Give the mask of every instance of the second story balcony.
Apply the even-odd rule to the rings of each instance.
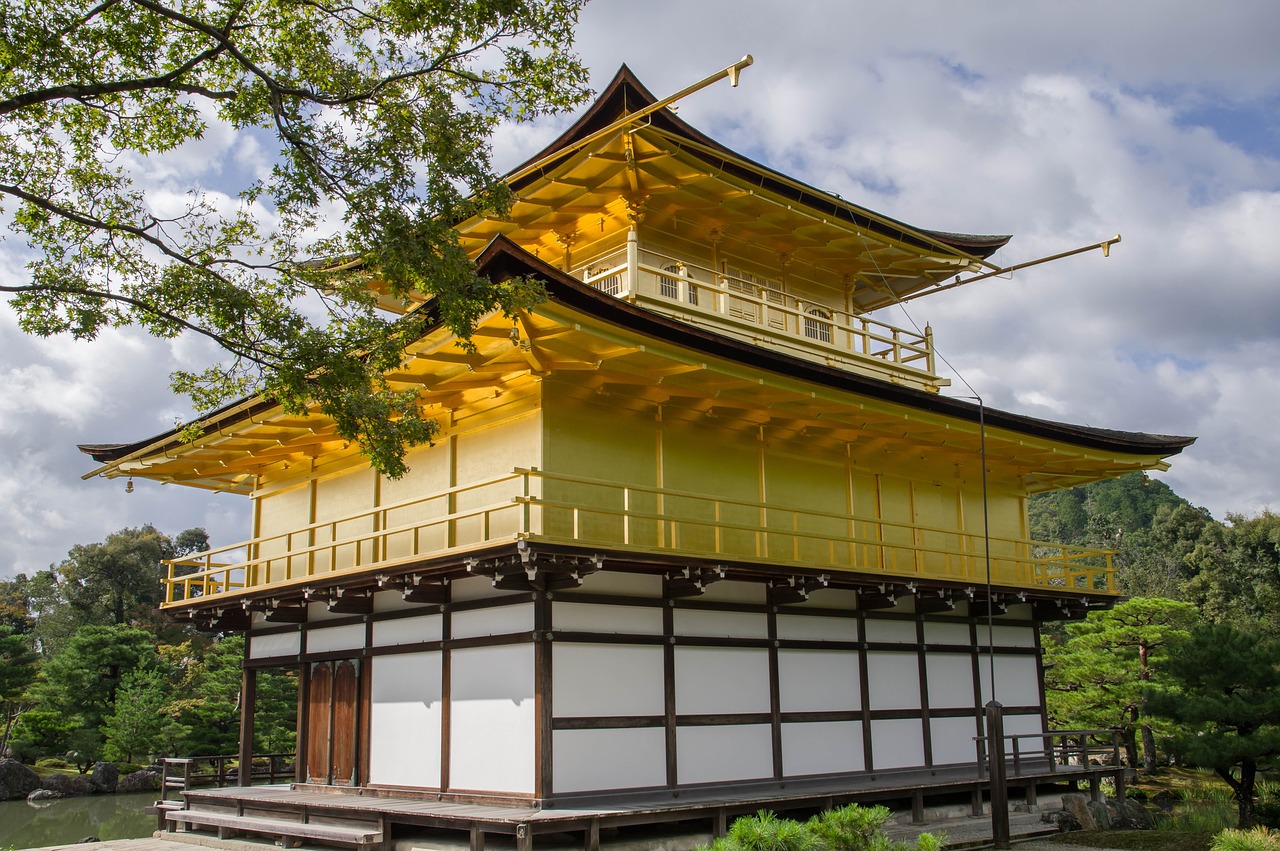
[[[575,270],[574,274],[601,292],[631,301],[668,316],[779,351],[900,384],[936,392],[951,381],[937,376],[932,331],[927,325],[922,332],[906,330],[836,306],[803,300],[762,276],[727,266],[722,272],[680,256],[642,247],[632,238],[625,247]]]
[[[909,583],[931,580],[978,587],[989,579],[1002,590],[1116,596],[1111,553],[864,516],[806,510],[784,505],[562,475],[534,469],[516,469],[508,475],[222,547],[170,561],[165,596],[167,606],[267,589],[297,589],[404,570],[427,561],[465,563],[468,554],[519,541],[573,548],[644,563],[712,563],[732,568],[737,564],[782,573],[796,568],[839,576],[857,575],[859,581]]]

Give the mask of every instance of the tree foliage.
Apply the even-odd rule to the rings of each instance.
[[[1145,710],[1145,692],[1152,682],[1154,663],[1164,656],[1169,645],[1185,639],[1197,621],[1196,609],[1189,604],[1161,598],[1135,598],[1119,604],[1110,610],[1091,612],[1085,621],[1068,624],[1064,640],[1046,643],[1046,701],[1051,725],[1061,728],[1120,729],[1130,766],[1138,765],[1138,735],[1143,734],[1143,766],[1149,771],[1154,768],[1155,742]]]
[[[499,123],[566,109],[584,99],[586,72],[570,48],[581,0],[459,0],[443,4],[377,0],[354,5],[326,0],[5,0],[0,25],[0,200],[32,252],[24,281],[3,284],[26,332],[92,338],[106,327],[134,324],[161,338],[194,332],[218,343],[227,356],[204,371],[174,373],[174,384],[205,411],[244,393],[263,391],[297,414],[314,404],[334,419],[341,436],[358,441],[378,469],[393,476],[403,472],[404,449],[433,435],[433,422],[421,417],[414,393],[396,391],[382,378],[424,329],[425,311],[391,322],[376,309],[376,288],[400,299],[413,290],[435,296],[438,317],[464,337],[491,308],[510,312],[532,304],[539,292],[518,281],[497,285],[476,275],[451,225],[481,211],[504,213],[510,194],[491,166],[488,138]],[[179,178],[201,154],[200,139],[230,133],[242,153],[264,148],[268,161],[231,192],[216,192]]]
[[[1176,723],[1175,746],[1189,763],[1213,769],[1232,789],[1238,804],[1240,827],[1247,828],[1254,825],[1254,789],[1258,771],[1272,767],[1280,753],[1280,642],[1240,631],[1224,624],[1197,628],[1187,639],[1174,645],[1157,667],[1167,680],[1154,682],[1148,701],[1149,710]]]
[[[24,637],[15,633],[11,626],[0,623],[0,754],[5,753],[14,724],[31,705],[26,693],[36,674],[37,654],[32,650]]]

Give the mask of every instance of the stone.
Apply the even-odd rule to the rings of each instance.
[[[1111,813],[1106,804],[1100,801],[1088,801],[1086,805],[1089,813],[1093,818],[1097,828],[1105,830],[1113,828],[1113,821]]]
[[[1080,822],[1070,813],[1064,810],[1048,811],[1042,813],[1041,818],[1042,822],[1053,825],[1061,832],[1077,831],[1082,829]]]
[[[116,786],[116,793],[151,791],[155,791],[161,789],[161,776],[159,771],[148,769],[144,769],[129,774],[119,779]]]
[[[40,777],[35,771],[17,760],[5,758],[0,760],[0,800],[8,800],[12,798],[24,798],[37,789],[41,787]]]
[[[62,793],[47,789],[40,788],[33,791],[25,798],[29,802],[36,802],[48,800],[59,799],[65,797]]]
[[[1130,799],[1117,802],[1117,809],[1126,829],[1153,829],[1155,825],[1154,818],[1150,810],[1139,801]]]
[[[1088,806],[1088,802],[1084,794],[1074,793],[1062,795],[1062,806],[1063,810],[1073,816],[1082,830],[1094,830],[1098,829],[1097,823]]]
[[[119,774],[118,768],[112,762],[100,761],[94,764],[90,774],[90,780],[99,791],[105,793],[110,793],[116,790]]]
[[[96,843],[102,841],[99,837],[95,835],[91,835],[78,840],[76,844]]]
[[[1178,799],[1167,790],[1161,790],[1151,799],[1152,803],[1167,813],[1171,812]]]
[[[87,776],[79,775],[49,774],[41,778],[40,787],[53,791],[59,792],[68,797],[75,797],[93,795],[99,791]]]

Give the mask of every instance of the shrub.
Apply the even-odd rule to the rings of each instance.
[[[48,769],[50,770],[59,769],[63,770],[75,767],[65,759],[54,757],[39,759],[35,764],[36,769]]]
[[[810,819],[805,827],[831,851],[860,851],[869,847],[870,839],[889,819],[890,811],[884,806],[860,807],[853,804],[824,812]]]
[[[1280,851],[1280,834],[1265,827],[1260,826],[1249,830],[1226,829],[1215,836],[1210,847],[1212,851]]]
[[[734,822],[727,837],[732,846],[742,851],[817,851],[818,840],[805,826],[793,820],[780,818],[770,811],[762,810],[754,816],[741,817]]]

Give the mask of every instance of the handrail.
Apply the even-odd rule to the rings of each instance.
[[[716,316],[721,320],[740,323],[745,327],[779,333],[811,346],[848,356],[887,363],[937,380],[932,331],[914,332],[827,304],[809,304],[830,313],[830,317],[816,318],[805,311],[806,302],[796,296],[754,280],[748,280],[646,247],[639,253],[658,260],[657,264],[641,260],[633,268],[637,279],[642,272],[658,281],[669,279],[677,283],[676,297],[663,297],[658,286],[641,289],[639,280],[633,281],[627,250],[619,250],[597,258],[577,270],[585,283],[618,296],[678,304],[682,309]],[[710,281],[660,268],[662,262],[676,264],[710,277]],[[730,312],[728,299],[749,305],[753,319]],[[728,287],[729,282],[737,282],[743,290]],[[807,332],[812,322],[817,335]],[[781,317],[777,325],[772,322],[773,316]]]
[[[1098,758],[1105,757],[1111,762],[1109,771],[1120,765],[1120,753],[1121,745],[1119,731],[1115,729],[1093,729],[1089,730],[1052,730],[1041,733],[1004,734],[1001,739],[1013,746],[1002,748],[1006,763],[1013,769],[1010,776],[1020,776],[1024,767],[1029,767],[1039,773],[1038,767],[1047,761],[1049,773],[1053,773],[1075,766],[1086,768]],[[990,736],[976,736],[974,740],[977,753],[976,768],[981,779],[990,773]],[[1041,740],[1041,749],[1025,749],[1021,743],[1026,740]],[[1023,765],[1028,759],[1032,762],[1031,766]]]
[[[517,539],[643,552],[917,578],[927,576],[970,582],[980,581],[989,559],[1001,585],[1028,588],[1053,587],[1116,594],[1111,553],[861,515],[819,511],[771,503],[518,468],[511,473],[279,533],[167,561],[166,596],[167,604],[259,587],[310,582],[338,573],[375,569]],[[457,494],[491,488],[482,505],[457,509]],[[337,538],[338,527],[360,520],[374,527]],[[454,509],[424,516],[430,502]],[[315,532],[328,529],[334,538],[314,543]],[[245,555],[241,561],[213,560],[235,551]],[[1056,552],[1051,558],[1035,555],[1045,547]]]

